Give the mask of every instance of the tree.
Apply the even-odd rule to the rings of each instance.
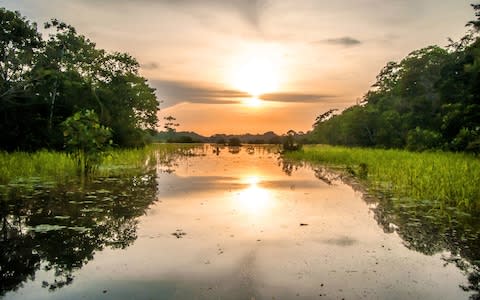
[[[178,123],[175,123],[176,120],[177,119],[172,116],[166,116],[168,117],[164,117],[164,119],[166,122],[164,126],[164,127],[167,131],[167,132],[172,134],[176,132],[176,127],[180,126],[179,125]]]
[[[37,31],[36,23],[31,23],[23,17],[17,12],[13,12],[9,11],[4,8],[0,8],[0,95],[3,102],[9,101],[17,95],[23,93],[26,86],[28,74],[30,70],[38,49],[42,46],[40,34]]]
[[[474,20],[467,23],[467,26],[470,26],[474,28],[475,30],[480,31],[480,4],[471,4],[472,7],[475,11],[475,15],[477,18],[477,20]]]
[[[478,152],[480,141],[480,37],[470,31],[466,36],[446,49],[435,46],[431,46],[413,51],[399,62],[389,62],[380,72],[374,85],[365,95],[361,103],[346,109],[340,115],[333,115],[333,109],[316,118],[311,136],[316,142],[354,146],[363,146],[389,148],[399,148],[406,147],[411,150],[419,150],[441,148],[457,151],[469,151]],[[478,24],[473,21],[469,23],[478,33]],[[473,5],[479,18],[480,5]]]
[[[176,127],[178,127],[180,125],[174,121],[177,119],[172,116],[166,116],[168,117],[164,117],[165,122],[164,127],[166,129],[167,133],[167,142],[171,142],[174,140],[174,136],[176,132]]]
[[[283,150],[286,151],[293,151],[300,150],[302,147],[302,145],[295,140],[295,138],[297,135],[297,133],[293,130],[289,130],[286,135],[283,139]]]
[[[318,126],[320,123],[324,122],[329,119],[333,116],[335,115],[333,114],[339,110],[337,109],[329,109],[329,110],[323,113],[318,116],[317,117],[313,126],[314,127]]]
[[[85,110],[76,113],[72,116],[66,119],[62,124],[64,131],[63,133],[65,138],[65,148],[75,161],[77,165],[79,173],[86,175],[92,173],[98,166],[101,162],[104,153],[111,143],[111,129],[101,125],[97,115],[93,110]]]
[[[0,8],[0,15],[0,101],[0,129],[3,133],[0,137],[0,147],[9,150],[34,150],[40,148],[63,149],[63,134],[62,123],[69,117],[82,110],[95,110],[101,124],[112,129],[112,139],[114,144],[122,147],[141,146],[147,142],[149,132],[153,132],[158,122],[157,112],[159,108],[154,89],[149,86],[147,80],[139,75],[139,64],[133,57],[124,53],[110,53],[96,47],[95,43],[77,32],[74,27],[55,19],[45,23],[45,29],[48,35],[44,41],[34,25],[16,13]]]
[[[27,149],[35,148],[37,144],[41,144],[44,137],[41,129],[43,125],[38,116],[42,111],[44,107],[33,98],[32,84],[35,80],[31,73],[32,66],[39,52],[43,45],[35,23],[31,23],[16,12],[12,12],[0,7],[0,133],[0,146],[7,150],[14,150],[18,148]]]
[[[228,139],[228,146],[233,147],[237,147],[241,146],[241,141],[240,139],[236,137],[233,137]]]

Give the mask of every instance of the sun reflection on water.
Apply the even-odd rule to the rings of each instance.
[[[243,183],[248,184],[247,188],[243,190],[238,194],[238,198],[235,204],[239,210],[248,214],[255,215],[265,214],[272,208],[273,204],[271,192],[268,190],[258,185],[261,183],[261,178],[258,176],[246,176],[242,181]]]

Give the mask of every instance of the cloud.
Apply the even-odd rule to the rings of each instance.
[[[197,82],[176,81],[166,80],[150,80],[149,82],[152,87],[156,88],[157,96],[162,103],[163,108],[169,107],[181,103],[219,104],[236,104],[241,103],[243,99],[252,97],[248,93],[236,90],[219,88],[211,85],[202,84]],[[309,103],[328,102],[335,99],[336,95],[316,94],[310,94],[291,92],[280,92],[278,93],[269,93],[261,95],[260,98],[265,101],[297,103]]]
[[[333,95],[317,94],[307,94],[290,92],[288,93],[272,93],[264,94],[260,96],[261,99],[267,101],[283,102],[302,103],[315,103],[321,101],[329,100],[337,97]]]
[[[79,3],[85,3],[88,5],[103,5],[111,9],[113,5],[123,10],[126,8],[135,8],[141,6],[147,6],[151,7],[155,5],[162,6],[174,9],[179,9],[195,17],[205,19],[211,19],[213,15],[218,14],[219,9],[237,15],[248,24],[258,30],[259,28],[261,14],[267,5],[267,0],[204,0],[200,1],[196,0],[139,0],[135,1],[127,0],[104,0],[100,1],[96,0],[75,0]],[[205,14],[204,11],[209,12],[209,14]]]
[[[148,62],[150,63],[141,64],[141,68],[147,70],[155,70],[160,69],[160,66],[155,62]]]
[[[172,6],[191,8],[196,9],[200,7],[206,9],[210,11],[214,11],[219,8],[222,9],[226,9],[236,13],[249,24],[255,28],[259,28],[260,21],[260,17],[263,10],[266,6],[266,0],[206,0],[202,1],[194,0],[162,0],[166,3]]]
[[[250,24],[255,28],[259,28],[260,24],[260,20],[261,14],[266,5],[266,2],[262,0],[239,0],[233,2],[235,7],[238,9],[242,17]]]
[[[222,10],[235,14],[239,17],[246,23],[255,29],[259,30],[261,21],[260,19],[264,9],[266,8],[267,0],[205,0],[201,1],[195,0],[163,0],[164,3],[169,5],[172,7],[181,8],[188,11],[193,16],[203,19],[211,19],[212,15],[201,13],[203,11],[211,12],[215,11]]]
[[[344,37],[336,38],[332,38],[314,42],[316,44],[320,43],[324,44],[337,45],[346,47],[355,46],[360,44],[363,43],[359,40],[351,37],[346,36]]]
[[[193,82],[162,80],[152,80],[148,82],[152,85],[151,86],[157,89],[157,96],[160,101],[163,101],[164,108],[185,102],[193,103],[216,104],[232,104],[239,103],[241,99],[250,97],[249,94],[241,91],[217,88],[211,86]]]

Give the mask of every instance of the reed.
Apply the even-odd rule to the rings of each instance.
[[[404,201],[430,201],[437,207],[442,208],[457,207],[466,210],[480,211],[480,159],[476,156],[464,153],[434,152],[412,152],[401,150],[391,150],[360,148],[352,148],[333,146],[317,145],[305,147],[302,151],[286,153],[284,158],[324,164],[331,166],[341,167],[358,178],[365,181],[370,188],[381,192],[390,194]]]
[[[67,182],[78,177],[77,169],[73,159],[63,152],[59,152],[43,150],[34,153],[18,152],[10,153],[4,152],[0,152],[0,185],[27,183],[34,183],[38,182],[63,183]],[[115,149],[105,153],[104,158],[101,164],[92,176],[114,176],[127,175],[133,173],[137,173],[146,169],[151,168],[177,154],[183,155],[197,145],[161,144],[152,144],[143,148],[133,149]]]

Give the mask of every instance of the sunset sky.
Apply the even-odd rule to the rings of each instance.
[[[448,38],[457,39],[464,35],[466,22],[475,18],[469,0],[348,0],[342,1],[306,0],[284,1],[262,0],[139,0],[0,0],[0,6],[19,11],[29,19],[41,24],[54,17],[72,25],[102,48],[112,51],[128,52],[141,63],[141,72],[157,90],[158,99],[162,101],[160,118],[169,115],[175,116],[180,124],[179,130],[195,131],[206,136],[215,133],[261,133],[272,130],[279,134],[289,130],[306,131],[310,129],[317,115],[331,108],[341,109],[354,104],[370,87],[379,71],[388,61],[401,59],[413,50],[435,44],[442,46],[448,45]]]

